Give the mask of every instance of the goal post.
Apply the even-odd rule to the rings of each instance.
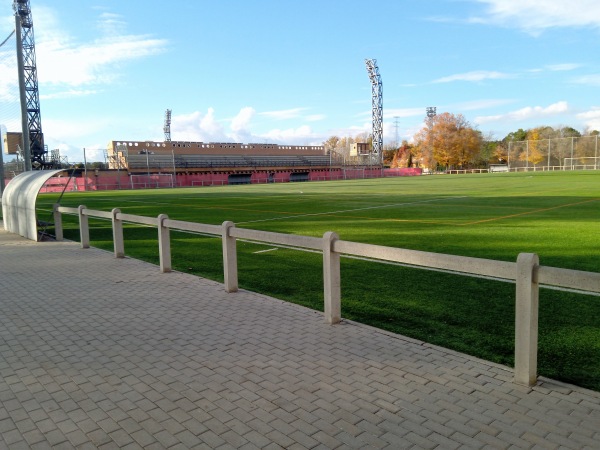
[[[572,170],[596,170],[600,169],[600,157],[569,157],[564,159],[564,164],[562,168]]]
[[[173,174],[130,174],[131,189],[136,189],[161,188],[175,187],[175,178]]]

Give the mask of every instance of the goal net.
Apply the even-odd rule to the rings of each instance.
[[[600,169],[600,157],[574,157],[572,158],[564,158],[564,168],[572,170],[596,170]]]
[[[147,174],[141,175],[137,174],[133,174],[130,176],[131,188],[134,189],[163,188],[168,187],[175,187],[175,179],[173,174]]]

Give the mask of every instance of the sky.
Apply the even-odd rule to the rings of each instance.
[[[600,1],[594,0],[389,0],[193,0],[182,2],[147,0],[30,0],[34,29],[42,127],[48,149],[57,149],[72,162],[82,161],[84,147],[88,160],[102,161],[108,141],[162,141],[165,111],[172,110],[171,140],[186,141],[320,145],[331,136],[351,136],[371,131],[371,86],[364,59],[376,59],[383,85],[384,145],[411,138],[422,127],[427,107],[463,116],[487,137],[500,140],[512,131],[543,126],[570,126],[582,132],[600,128]],[[0,122],[11,132],[19,119],[16,66],[0,56]],[[0,42],[14,29],[12,0],[3,0],[0,9]],[[14,38],[0,52],[13,52]]]

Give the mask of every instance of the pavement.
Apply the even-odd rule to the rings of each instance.
[[[524,448],[600,449],[600,393],[542,378],[533,389],[514,385],[510,368],[349,321],[334,326],[325,324],[321,313],[249,291],[227,294],[219,283],[178,272],[163,274],[154,265],[128,258],[115,260],[112,254],[98,249],[82,249],[74,242],[32,242],[0,229],[0,448],[69,449],[306,449],[365,448],[387,449]]]

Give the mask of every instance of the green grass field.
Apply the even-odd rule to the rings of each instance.
[[[84,203],[88,208],[108,211],[116,206],[126,213],[153,216],[163,213],[174,219],[217,224],[229,219],[241,227],[321,237],[325,231],[336,231],[342,239],[404,248],[509,261],[515,261],[519,252],[537,252],[541,265],[600,272],[600,172],[567,172],[438,176],[383,179],[111,192],[66,193],[60,204],[75,207]],[[514,338],[514,284],[352,259],[342,258],[342,316],[496,362],[512,366]],[[540,334],[539,373],[600,391],[600,297],[542,289],[540,293]],[[240,287],[321,310],[323,306],[321,255],[254,243],[239,242],[238,249]],[[218,238],[178,232],[171,232],[174,269],[222,281],[221,243]],[[125,227],[126,255],[158,263],[155,229],[129,226]],[[91,219],[91,245],[112,250],[110,223]],[[57,194],[42,194],[39,199],[39,219],[48,218]],[[75,218],[65,216],[65,236],[78,241]]]

